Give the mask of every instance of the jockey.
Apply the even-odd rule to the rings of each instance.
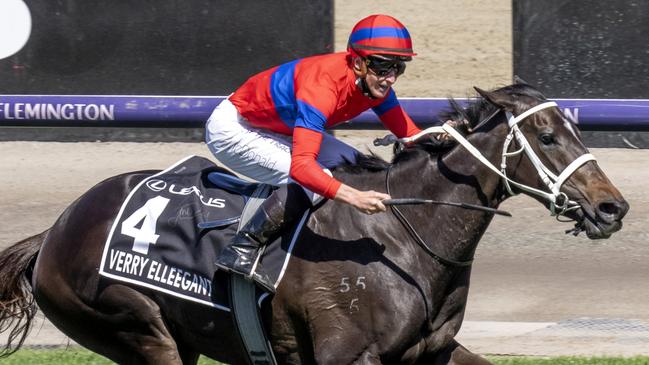
[[[353,118],[371,108],[387,128],[398,137],[408,137],[421,132],[401,107],[392,86],[405,71],[407,62],[414,56],[411,38],[406,28],[395,18],[385,15],[371,15],[358,22],[352,30],[346,52],[318,55],[292,61],[254,75],[215,109],[206,124],[206,141],[211,152],[224,165],[238,173],[258,181],[279,186],[263,204],[228,246],[223,249],[216,264],[221,269],[250,277],[267,290],[274,293],[274,285],[262,270],[252,270],[260,248],[301,215],[322,197],[349,204],[364,213],[371,214],[386,211],[382,200],[391,198],[388,194],[372,191],[360,191],[333,178],[327,170],[346,162],[354,163],[358,152],[352,147],[327,134],[325,130]]]

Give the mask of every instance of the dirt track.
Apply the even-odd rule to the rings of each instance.
[[[471,321],[553,321],[583,317],[639,319],[649,321],[649,284],[649,234],[646,229],[649,218],[649,194],[645,187],[649,177],[649,151],[598,149],[593,151],[605,171],[630,202],[631,208],[623,230],[606,241],[590,241],[583,237],[565,236],[562,231],[571,225],[557,223],[536,203],[525,197],[514,198],[502,206],[514,214],[514,218],[496,218],[480,245],[474,269],[467,316]],[[400,96],[466,96],[472,85],[488,88],[508,83],[511,78],[511,12],[509,0],[487,1],[416,0],[403,3],[380,1],[371,3],[356,1],[336,3],[336,47],[342,50],[348,32],[356,20],[365,15],[378,12],[394,14],[410,28],[416,49],[420,54],[396,87]],[[141,169],[164,168],[188,154],[209,155],[205,144],[169,143],[58,143],[0,142],[0,248],[47,228],[70,202],[97,182],[114,174]],[[344,132],[337,135],[357,146],[367,145],[376,133]]]

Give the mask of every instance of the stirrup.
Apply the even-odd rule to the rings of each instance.
[[[275,292],[275,288],[274,283],[271,282],[270,279],[263,268],[259,266],[260,260],[264,253],[267,246],[262,246],[258,251],[250,272],[245,276],[247,280],[254,282],[260,286],[267,292],[274,294]]]
[[[256,251],[256,256],[251,267],[250,272],[246,275],[245,275],[247,279],[252,280],[261,259],[265,251],[266,247],[267,246],[262,246]]]
[[[240,274],[244,276],[248,275],[252,270],[259,255],[259,249],[252,241],[250,245],[248,245],[244,242],[233,242],[222,249],[215,261],[215,266],[220,270],[227,272],[232,272]]]
[[[265,291],[271,294],[275,294],[276,290],[274,285],[275,284],[270,281],[270,279],[266,273],[262,270],[261,269],[261,274],[258,272],[254,272],[252,275],[251,280]]]

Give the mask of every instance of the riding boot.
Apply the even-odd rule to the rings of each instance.
[[[286,227],[293,222],[311,207],[311,202],[300,185],[294,184],[288,184],[277,189],[265,200],[251,218],[240,230],[228,246],[224,247],[217,258],[216,264],[219,269],[239,274],[253,280],[269,292],[274,293],[274,284],[261,267],[257,266],[261,249],[270,242]]]

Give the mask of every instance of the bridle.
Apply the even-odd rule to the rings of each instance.
[[[573,173],[587,162],[596,160],[592,154],[588,153],[581,155],[573,161],[562,171],[557,175],[544,165],[517,125],[530,116],[544,109],[559,106],[554,102],[546,102],[535,106],[517,116],[509,112],[505,112],[508,120],[509,132],[503,144],[501,163],[500,169],[496,168],[488,159],[459,132],[448,124],[429,128],[411,137],[398,140],[403,143],[411,142],[426,134],[447,133],[452,137],[479,161],[501,177],[509,195],[517,195],[513,190],[512,185],[528,195],[533,195],[549,202],[551,215],[559,216],[580,208],[578,203],[569,199],[566,194],[559,190]],[[548,188],[549,192],[538,189],[515,181],[508,177],[506,171],[508,157],[517,155],[524,152],[530,160],[540,178]],[[512,152],[508,150],[514,137],[521,147],[519,150]]]
[[[413,136],[399,139],[402,144],[414,141],[425,135],[430,134],[448,133],[452,137],[479,161],[501,177],[509,195],[518,195],[513,191],[512,185],[528,195],[535,195],[549,202],[551,215],[558,217],[581,207],[578,203],[569,199],[565,193],[560,191],[561,187],[573,173],[587,162],[596,160],[592,154],[588,153],[581,155],[573,161],[562,171],[557,175],[544,165],[517,125],[528,117],[544,109],[559,106],[554,102],[546,102],[531,108],[520,115],[516,116],[509,112],[505,112],[509,127],[509,132],[503,144],[500,170],[496,167],[474,146],[459,132],[448,124],[428,128]],[[518,155],[524,152],[535,168],[539,176],[548,188],[549,192],[538,189],[515,181],[507,176],[507,157]],[[473,260],[460,261],[444,258],[432,251],[421,237],[396,206],[392,205],[390,207],[398,219],[421,248],[440,263],[450,266],[464,267],[472,264]],[[521,147],[517,151],[509,152],[509,148],[514,137]],[[386,192],[390,195],[389,180],[391,167],[386,173]],[[497,114],[499,110],[480,123],[474,130],[485,124]]]
[[[515,118],[510,112],[506,112],[510,131],[503,145],[503,156],[501,164],[502,173],[506,175],[507,157],[517,155],[524,151],[534,166],[539,176],[549,189],[551,193],[547,193],[539,190],[532,191],[530,187],[520,184],[516,185],[522,190],[545,197],[550,203],[550,210],[552,216],[564,215],[566,212],[581,208],[578,203],[570,200],[565,193],[560,191],[561,187],[574,172],[587,162],[596,160],[592,154],[588,153],[581,155],[570,163],[559,175],[555,175],[552,171],[543,164],[530,145],[518,127],[519,122],[538,111],[550,107],[557,107],[556,102],[548,102],[537,105]],[[518,151],[507,152],[513,135],[521,146]],[[511,188],[509,179],[505,179],[504,183],[510,195],[515,195]]]

